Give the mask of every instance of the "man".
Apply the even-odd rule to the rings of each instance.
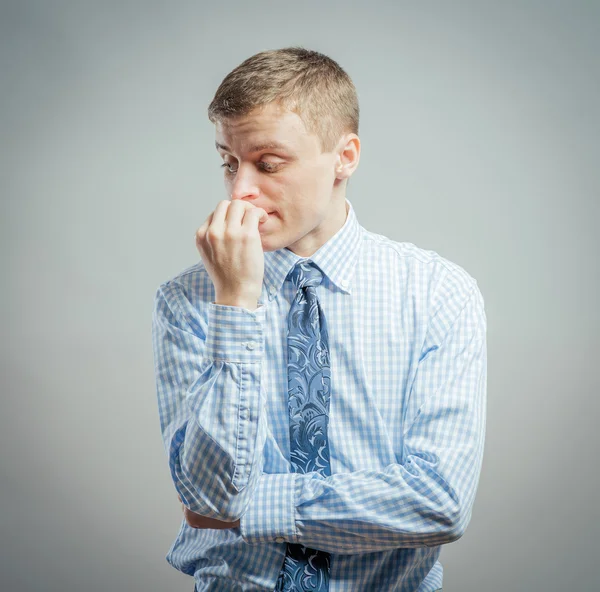
[[[216,131],[216,147],[222,158],[227,194],[195,234],[200,261],[159,287],[155,300],[153,338],[160,421],[172,478],[186,516],[166,558],[172,566],[194,577],[197,590],[244,591],[300,590],[433,592],[442,588],[441,545],[459,539],[470,520],[483,455],[486,399],[486,321],[483,299],[476,282],[463,268],[432,252],[367,231],[359,224],[345,189],[359,162],[358,103],[355,88],[345,71],[329,57],[299,47],[259,53],[244,61],[223,80],[208,110]]]

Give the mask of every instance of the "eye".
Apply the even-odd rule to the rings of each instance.
[[[265,171],[270,173],[274,172],[279,168],[279,164],[266,162],[262,161],[258,163],[259,167]]]
[[[230,167],[230,163],[228,163],[226,162],[219,166],[226,169],[225,172],[227,174],[233,174],[235,173],[237,169],[235,171],[228,167]]]
[[[269,173],[273,173],[277,171],[279,167],[279,163],[272,163],[263,161],[257,162],[257,166],[265,172]],[[230,169],[230,163],[226,162],[222,164],[221,163],[220,167],[225,169],[225,174],[235,174],[237,171],[237,169]]]

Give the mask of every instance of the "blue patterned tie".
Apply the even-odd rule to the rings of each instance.
[[[288,316],[288,400],[290,431],[290,460],[294,472],[303,473],[315,471],[324,476],[331,476],[327,431],[328,425],[330,390],[330,364],[327,327],[324,315],[316,295],[315,287],[321,283],[323,275],[319,268],[311,261],[300,261],[288,275],[297,291]],[[299,544],[288,543],[284,563],[274,592],[329,591],[330,553],[305,547]]]

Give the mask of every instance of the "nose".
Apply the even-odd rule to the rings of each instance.
[[[254,198],[259,196],[259,191],[256,172],[252,170],[252,166],[249,162],[246,166],[240,164],[237,170],[231,186],[231,200],[235,199]]]

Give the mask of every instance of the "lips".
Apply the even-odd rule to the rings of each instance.
[[[267,212],[268,217],[267,220],[261,221],[263,220],[259,221],[259,224],[264,224],[271,218],[272,214],[273,213]]]

